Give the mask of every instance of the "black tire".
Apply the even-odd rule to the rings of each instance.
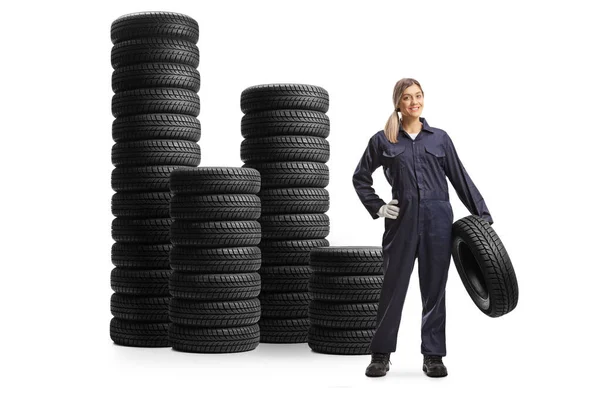
[[[261,207],[260,198],[254,194],[193,195],[181,194],[177,194],[173,196],[170,205],[170,214],[172,218],[181,219],[188,219],[208,221],[211,220],[256,220],[260,217],[261,211]]]
[[[195,142],[186,141],[150,140],[142,140],[144,141],[122,142],[114,144],[112,148],[112,164],[117,167],[128,166],[177,165],[196,166],[200,163],[201,157],[201,153],[200,146]]]
[[[280,187],[301,187],[324,188],[329,184],[329,170],[326,164],[322,163],[306,162],[272,162],[270,163],[247,163],[242,166],[244,168],[252,168],[258,170],[261,176],[261,188],[264,189]]]
[[[260,329],[257,324],[247,326],[226,328],[202,328],[172,324],[169,329],[169,338],[174,350],[185,352],[200,353],[231,353],[249,351],[254,349],[259,345]]]
[[[111,205],[111,209],[114,216],[122,218],[169,218],[169,208],[171,197],[170,192],[148,192],[146,193],[115,193],[112,198]]]
[[[270,189],[261,190],[258,194],[261,200],[261,215],[278,214],[324,213],[328,211],[330,204],[328,190],[320,188],[274,188]]]
[[[243,116],[241,122],[241,134],[246,139],[262,137],[297,135],[326,138],[330,135],[330,121],[328,116],[322,112],[303,110],[270,110],[268,111],[250,112]]]
[[[114,293],[111,297],[111,312],[114,317],[123,320],[142,322],[146,322],[150,321],[157,322],[169,322],[169,307],[170,297],[148,297],[128,296]]]
[[[170,227],[173,221],[169,218],[155,219],[127,219],[115,218],[112,222],[112,239],[120,243],[143,244],[170,244]]]
[[[311,301],[309,307],[309,316],[311,325],[331,329],[342,329],[346,330],[361,329],[376,329],[378,304],[377,302],[369,303],[362,303],[344,304],[315,301]]]
[[[327,214],[280,214],[278,215],[266,215],[262,216],[257,220],[261,223],[262,240],[280,240],[303,239],[322,239],[328,236],[330,229],[330,222]]]
[[[259,248],[255,246],[251,247],[236,247],[204,248],[181,246],[173,246],[170,255],[170,262],[171,268],[175,271],[190,273],[239,273],[254,272],[258,271],[261,265],[261,252]]]
[[[375,330],[333,330],[311,326],[308,332],[308,345],[313,351],[326,354],[353,355],[363,355],[370,354],[369,346]]]
[[[261,188],[261,181],[259,171],[250,168],[230,167],[199,167],[197,168],[185,168],[179,169],[171,174],[170,183],[170,190],[176,194],[257,194]]]
[[[124,15],[116,19],[111,25],[111,40],[113,44],[132,39],[155,36],[164,37],[171,37],[189,41],[193,43],[197,42],[199,38],[199,29],[197,21],[187,15],[170,12],[137,12]]]
[[[126,141],[149,140],[173,140],[177,141],[181,140],[186,141],[198,142],[201,137],[201,125],[198,119],[192,116],[173,114],[139,114],[139,115],[117,118],[113,121],[112,128],[112,134],[113,140],[117,142]]]
[[[310,324],[309,318],[285,319],[270,319],[263,318],[259,321],[260,331],[260,343],[306,343],[308,336],[308,331]]]
[[[187,115],[195,117],[199,115],[200,111],[200,104],[199,97],[194,91],[183,89],[161,88],[151,88],[147,89],[135,89],[116,93],[112,98],[112,113],[115,118],[141,114],[160,113],[170,113],[182,115]]]
[[[279,241],[265,240],[260,242],[259,247],[261,248],[263,265],[308,265],[310,260],[310,252],[312,248],[319,247],[328,246],[329,242],[325,239],[311,239],[307,240],[289,240]]]
[[[148,88],[174,88],[190,90],[197,93],[200,88],[200,76],[197,69],[187,65],[180,64],[158,63],[146,63],[127,66],[114,70],[112,76],[112,86],[113,92],[117,93],[130,90]]]
[[[112,189],[118,192],[136,192],[159,191],[169,191],[169,180],[171,171],[180,168],[190,168],[178,165],[162,165],[157,166],[147,166],[119,167],[112,169],[111,182]]]
[[[169,296],[169,277],[171,274],[171,270],[127,270],[115,268],[111,272],[111,287],[115,293],[126,295],[138,296],[155,297]]]
[[[327,91],[323,88],[318,86],[301,84],[264,84],[249,87],[242,91],[241,98],[241,109],[243,113],[266,110],[273,110],[290,109],[319,111],[324,113],[328,111],[329,105],[329,96]]]
[[[311,274],[310,266],[305,265],[293,265],[289,266],[265,266],[261,267],[260,271],[262,287],[260,292],[304,292],[308,291],[308,280]]]
[[[111,251],[111,259],[113,264],[117,267],[125,269],[145,269],[170,270],[169,255],[172,245],[168,244],[157,244],[153,245],[135,244],[113,243]]]
[[[223,302],[201,302],[172,298],[169,309],[169,315],[172,322],[179,325],[185,325],[220,328],[221,327],[229,327],[253,325],[259,321],[261,313],[260,302],[257,298],[246,300]]]
[[[309,292],[290,292],[286,293],[268,292],[260,292],[259,297],[261,304],[261,318],[274,319],[285,319],[308,318],[309,314],[308,313],[310,298]]]
[[[197,68],[199,64],[199,51],[196,45],[188,41],[175,39],[155,37],[144,37],[146,38],[135,39],[124,41],[114,45],[111,51],[111,64],[114,69],[125,67],[131,65],[145,63],[165,63],[182,64]]]
[[[110,336],[114,343],[118,345],[136,347],[170,347],[168,335],[169,322],[136,322],[121,320],[113,317],[110,323]]]
[[[246,139],[241,142],[241,160],[248,163],[257,162],[292,161],[298,161],[319,162],[324,163],[328,161],[330,156],[330,149],[328,141],[322,138],[302,136],[276,136],[267,138]]]
[[[488,222],[477,216],[471,215],[454,222],[452,231],[453,235],[452,256],[460,277],[468,293],[478,308],[485,314],[491,317],[499,317],[508,313],[514,309],[518,302],[518,284],[512,263],[502,242]]]
[[[312,248],[310,256],[310,263],[311,267],[315,273],[322,274],[351,275],[383,275],[383,264],[382,246],[329,246],[320,248]]]
[[[206,247],[236,247],[255,246],[259,244],[261,239],[261,229],[260,224],[256,221],[203,221],[175,220],[171,227],[171,242],[176,245]]]
[[[350,303],[379,302],[383,279],[383,275],[373,276],[364,275],[356,276],[343,276],[312,274],[309,280],[309,291],[313,300],[333,302]]]
[[[183,299],[190,299],[204,301],[219,301],[242,300],[255,298],[259,295],[261,287],[260,275],[255,272],[251,273],[229,274],[186,274],[174,271],[171,275],[169,282],[169,291],[173,297]]]

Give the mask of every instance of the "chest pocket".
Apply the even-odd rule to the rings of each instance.
[[[382,164],[389,168],[397,168],[402,169],[404,164],[400,161],[405,150],[405,146],[394,146],[392,147],[388,147],[383,149],[382,154]]]
[[[438,165],[444,172],[446,163],[445,154],[443,148],[436,146],[425,146],[425,155],[427,163],[434,163]]]

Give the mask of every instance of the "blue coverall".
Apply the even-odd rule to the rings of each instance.
[[[461,201],[471,213],[493,223],[492,219],[484,200],[460,161],[450,137],[444,130],[430,127],[424,118],[420,117],[422,129],[413,141],[400,125],[397,143],[388,142],[383,130],[373,135],[353,175],[353,183],[360,200],[374,219],[378,218],[377,211],[385,203],[374,191],[372,173],[382,165],[387,181],[392,185],[392,198],[398,200],[399,214],[396,219],[385,218],[385,229],[382,242],[384,278],[377,316],[377,327],[371,342],[370,352],[390,353],[395,351],[402,310],[415,260],[419,259],[419,276],[422,305],[421,354],[446,356],[445,333],[445,289],[451,256],[453,213],[449,200],[447,176],[455,189]]]

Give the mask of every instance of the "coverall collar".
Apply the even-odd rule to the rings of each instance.
[[[425,131],[429,133],[434,133],[432,129],[428,124],[425,118],[421,117],[419,117],[419,119],[422,124],[422,131]],[[403,128],[402,124],[400,122],[400,126],[399,128],[400,132],[404,132],[405,136],[408,136],[408,134]]]

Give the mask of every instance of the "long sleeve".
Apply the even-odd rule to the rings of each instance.
[[[459,198],[471,214],[479,216],[492,224],[493,220],[483,198],[465,169],[457,154],[456,150],[450,137],[446,134],[444,142],[445,153],[446,155],[445,172],[451,183],[455,189]]]
[[[381,164],[376,143],[376,138],[374,135],[369,141],[368,145],[355,170],[353,177],[353,184],[359,198],[374,220],[379,218],[378,211],[382,205],[386,204],[375,192],[372,186],[373,184],[372,174]]]

